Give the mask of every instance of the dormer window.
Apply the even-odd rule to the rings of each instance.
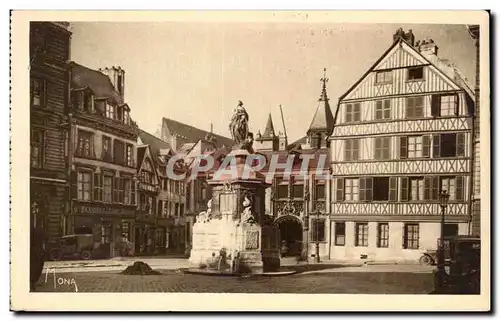
[[[130,124],[129,110],[128,112],[128,110],[124,110],[123,117],[123,122],[128,125]]]
[[[84,91],[82,97],[83,95],[83,110],[89,112],[93,111],[92,110],[92,101],[93,101],[92,97],[92,93],[88,92],[89,91]]]
[[[110,119],[115,119],[115,107],[111,105],[107,104],[106,103],[105,116]]]
[[[408,80],[410,81],[423,80],[424,76],[423,69],[423,67],[414,67],[408,69]]]

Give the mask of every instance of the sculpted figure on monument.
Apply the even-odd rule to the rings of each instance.
[[[206,223],[210,221],[212,217],[211,215],[212,209],[212,199],[210,199],[207,204],[207,210],[199,213],[196,218],[196,222],[199,222]]]
[[[244,107],[242,101],[239,101],[238,105],[234,111],[233,115],[231,119],[229,127],[232,137],[235,142],[235,147],[248,149],[249,144],[251,148],[251,143],[253,143],[253,134],[249,133],[249,129],[248,124],[249,120],[249,116]]]
[[[245,195],[245,200],[244,198],[243,205],[244,209],[242,214],[241,217],[240,222],[245,223],[254,223],[255,221],[255,219],[252,213],[251,203],[250,199],[248,195]]]

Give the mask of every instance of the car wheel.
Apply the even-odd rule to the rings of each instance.
[[[83,251],[81,254],[82,259],[87,260],[91,259],[91,252],[89,251]]]
[[[419,260],[419,263],[423,265],[430,265],[432,264],[432,260],[430,256],[428,255],[422,255]]]

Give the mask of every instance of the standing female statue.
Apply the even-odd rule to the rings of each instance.
[[[236,146],[240,147],[245,144],[249,136],[249,129],[248,124],[249,118],[248,114],[243,106],[243,102],[239,101],[238,105],[234,111],[229,127],[231,134]]]

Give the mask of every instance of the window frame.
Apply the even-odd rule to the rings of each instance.
[[[326,242],[326,219],[324,218],[311,218],[311,242]],[[318,226],[319,223],[319,228]]]
[[[345,139],[344,142],[344,161],[356,161],[360,160],[360,139],[358,138],[355,138],[351,139]]]
[[[380,71],[377,71],[375,75],[375,83],[376,85],[387,84],[392,84],[393,80],[393,71],[391,70],[384,70]],[[383,77],[380,78],[384,78],[381,80],[379,79],[379,75]]]
[[[93,199],[93,173],[91,170],[81,169],[77,169],[77,179],[76,183],[77,187],[76,192],[77,190],[77,200],[82,201],[92,201]],[[88,186],[88,198],[85,198],[85,187]],[[88,181],[84,180],[85,175],[88,175]],[[80,178],[80,174],[82,178],[81,180]]]
[[[369,226],[367,222],[355,222],[355,247],[368,247],[369,245]],[[361,228],[361,234],[360,231],[360,226]]]
[[[350,202],[358,202],[359,200],[359,178],[344,178],[344,183],[343,187],[344,193],[343,201]]]
[[[407,70],[407,80],[408,82],[417,81],[421,81],[425,80],[425,77],[424,66],[416,66],[412,67],[409,67]],[[413,71],[417,71],[415,70],[421,70],[421,77],[419,78],[411,78],[411,75]]]
[[[45,130],[38,128],[31,128],[30,135],[31,133],[30,142],[30,168],[43,169],[45,164]],[[38,148],[37,160],[36,161],[36,166],[33,166],[33,152],[34,148]],[[40,134],[39,138],[35,141],[34,137],[36,132]]]
[[[374,137],[373,141],[374,147],[374,159],[377,160],[390,160],[391,158],[391,149],[392,141],[391,137],[387,137],[383,136],[385,137]]]
[[[42,108],[46,108],[47,106],[46,100],[47,86],[47,81],[44,79],[40,77],[30,77],[30,106],[33,107]],[[36,86],[35,85],[37,82],[39,86],[39,92],[37,96],[39,100],[39,104],[38,105],[34,104],[34,100],[35,96],[34,94],[35,90],[34,90]]]
[[[387,248],[389,247],[390,229],[389,223],[385,222],[381,222],[377,223],[377,248]]]
[[[353,123],[360,122],[361,120],[361,104],[360,102],[356,102],[354,103],[349,103],[345,104],[344,123]]]
[[[425,106],[424,96],[420,95],[418,96],[414,96],[406,97],[405,102],[405,119],[413,119],[424,118],[425,116],[425,110],[424,106]],[[419,111],[418,113],[416,112]]]
[[[335,222],[334,225],[334,238],[335,236],[334,242],[335,246],[345,246],[346,236],[346,226],[345,222]],[[343,237],[342,241],[339,241],[339,236],[341,236]],[[338,233],[341,232],[342,231],[343,229],[343,233]]]
[[[420,227],[418,223],[405,223],[403,229],[403,249],[414,250],[418,250],[420,247]],[[409,227],[412,227],[411,236],[412,236],[410,239],[410,232]],[[416,238],[415,236],[416,233]]]
[[[391,116],[392,112],[391,99],[383,99],[381,100],[377,100],[375,103],[375,108],[374,119],[377,120],[388,120],[392,118]]]
[[[94,133],[85,130],[79,129],[77,131],[77,137],[78,141],[77,144],[76,155],[79,157],[92,158],[94,154]],[[85,146],[87,142],[89,146],[88,155],[85,151]],[[88,138],[88,143],[87,141]]]

